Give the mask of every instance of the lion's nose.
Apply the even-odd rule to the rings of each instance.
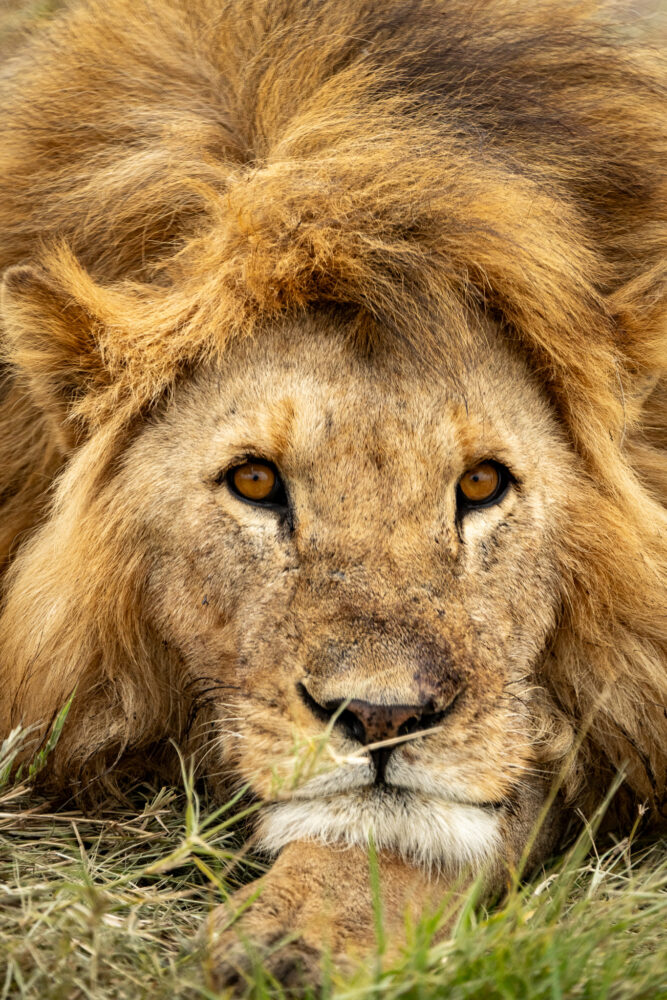
[[[353,700],[346,704],[342,701],[326,703],[325,709],[331,716],[339,712],[336,722],[353,738],[366,745],[394,738],[434,726],[439,719],[440,713],[433,712],[432,702],[424,706],[410,705],[378,705],[359,700]]]
[[[450,706],[444,711],[435,711],[434,701],[430,699],[421,705],[375,704],[359,700],[346,701],[342,699],[321,704],[314,699],[303,685],[298,684],[299,692],[303,700],[318,718],[326,722],[331,721],[349,737],[365,746],[434,728],[444,717]],[[386,766],[395,744],[370,750],[376,769],[376,783],[383,781]]]

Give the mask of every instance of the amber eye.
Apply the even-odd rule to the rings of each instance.
[[[488,506],[499,501],[505,493],[510,481],[510,473],[505,467],[493,461],[484,461],[467,471],[459,480],[457,493],[460,507],[467,508]]]
[[[286,506],[287,502],[284,487],[275,467],[270,463],[259,460],[251,460],[243,464],[235,467],[228,472],[226,478],[232,492],[242,499],[251,503],[275,506]]]

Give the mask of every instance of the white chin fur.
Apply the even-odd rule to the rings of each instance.
[[[328,799],[292,800],[271,805],[263,813],[259,828],[260,846],[268,852],[275,853],[294,840],[315,840],[329,844],[339,843],[367,848],[370,833],[376,847],[395,851],[407,860],[430,869],[460,870],[467,867],[480,868],[497,854],[500,844],[499,817],[489,810],[472,805],[449,802],[400,789],[393,792],[371,788],[360,792],[338,795]]]

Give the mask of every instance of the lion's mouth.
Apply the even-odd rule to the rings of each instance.
[[[433,799],[448,805],[470,807],[495,812],[507,807],[507,799],[491,800],[481,800],[459,797],[444,793],[440,795],[420,789],[418,785],[411,786],[391,783],[376,778],[374,781],[362,784],[349,789],[318,794],[311,790],[298,789],[291,793],[264,801],[267,806],[278,805],[285,802],[330,802],[351,794],[356,794],[366,798],[370,801],[378,801],[381,797],[386,801],[392,801],[399,805],[417,795],[421,794],[424,798]]]
[[[264,800],[267,806],[290,802],[334,802],[342,797],[356,795],[368,802],[393,803],[401,809],[406,802],[413,802],[415,797],[455,806],[470,807],[497,813],[508,806],[507,795],[488,797],[478,794],[483,788],[471,788],[459,780],[446,779],[418,766],[392,761],[392,769],[378,767],[376,755],[365,752],[358,756],[354,754],[336,759],[334,768],[319,773],[290,787],[284,785]]]

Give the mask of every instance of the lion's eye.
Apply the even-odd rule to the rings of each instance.
[[[510,481],[510,473],[505,467],[494,461],[484,461],[467,471],[461,478],[458,484],[457,493],[459,508],[467,509],[488,506],[498,502],[504,496]]]
[[[286,506],[287,502],[284,486],[276,469],[272,464],[258,459],[253,459],[231,469],[226,476],[227,483],[234,494],[247,502],[264,505],[277,506]]]

